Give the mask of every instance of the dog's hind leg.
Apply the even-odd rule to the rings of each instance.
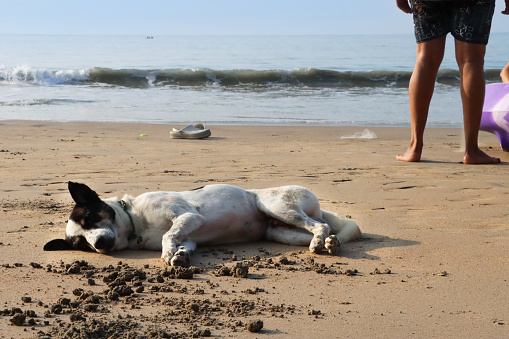
[[[312,238],[309,244],[309,250],[314,253],[327,249],[330,253],[334,254],[339,247],[339,242],[335,239],[329,239],[330,227],[326,222],[321,219],[322,215],[318,200],[310,191],[302,187],[295,186],[257,191],[258,200],[257,205],[261,212],[288,225],[303,229],[312,233]],[[330,241],[334,244],[329,245]]]
[[[293,208],[277,214],[270,214],[270,216],[289,225],[299,228],[301,228],[311,233],[312,237],[309,243],[309,250],[314,253],[318,253],[324,249],[326,245],[326,239],[329,238],[330,228],[327,223],[317,220],[308,216],[299,208]]]
[[[192,213],[185,213],[173,220],[173,224],[169,231],[163,235],[162,244],[162,258],[168,265],[175,266],[188,266],[190,262],[190,256],[192,252],[196,248],[196,244],[193,242],[188,240],[189,235],[203,225],[204,221],[203,217],[201,215]]]

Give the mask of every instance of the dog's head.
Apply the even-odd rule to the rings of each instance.
[[[66,235],[65,239],[55,239],[45,244],[44,251],[66,250],[70,250],[74,249],[88,251],[96,251],[102,253],[106,253],[114,249],[118,236],[115,226],[115,212],[113,208],[99,198],[97,194],[87,186],[79,183],[69,182],[68,187],[70,193],[73,199],[76,204],[73,209],[69,218],[66,228]]]

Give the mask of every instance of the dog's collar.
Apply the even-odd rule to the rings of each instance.
[[[135,234],[135,227],[134,222],[130,213],[129,214],[127,203],[123,200],[119,200],[119,202],[124,212],[126,213],[129,218],[132,230],[128,237],[128,239],[132,239],[137,238],[137,243],[139,243],[142,241],[142,237]]]

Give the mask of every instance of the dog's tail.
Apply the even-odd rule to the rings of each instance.
[[[360,238],[362,234],[358,225],[355,221],[341,216],[337,214],[323,210],[322,211],[322,217],[331,228],[331,234],[335,234],[340,242],[343,243]]]

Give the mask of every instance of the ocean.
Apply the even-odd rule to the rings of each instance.
[[[277,36],[107,36],[41,35],[0,35],[0,120],[84,121],[153,123],[180,126],[191,123],[245,125],[404,126],[409,126],[408,101],[408,83],[415,61],[415,42],[410,26],[408,34],[397,35]],[[462,125],[462,116],[457,65],[454,56],[454,41],[449,36],[445,57],[439,74],[428,121],[430,127],[458,127]],[[488,47],[485,66],[487,83],[500,82],[499,72],[509,60],[509,33],[492,33]]]

